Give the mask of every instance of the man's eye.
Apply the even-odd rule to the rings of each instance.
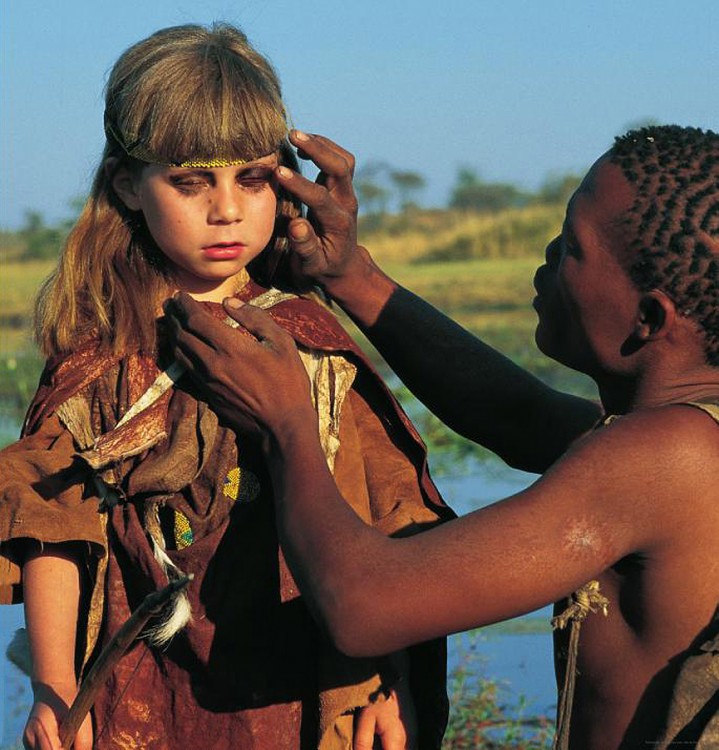
[[[576,257],[580,256],[580,249],[576,242],[572,241],[571,242],[565,241],[563,244],[564,254],[569,256]]]

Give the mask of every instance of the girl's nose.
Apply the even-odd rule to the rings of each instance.
[[[217,185],[212,192],[208,219],[210,223],[217,224],[224,224],[236,222],[242,220],[242,212],[241,197],[234,182],[231,186],[227,186]]]

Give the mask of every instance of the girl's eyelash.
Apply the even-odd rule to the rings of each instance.
[[[255,192],[258,192],[265,189],[269,185],[269,180],[265,178],[258,179],[256,177],[255,179],[239,180],[238,182],[240,186],[244,189]]]
[[[259,168],[258,169],[248,170],[239,174],[236,179],[238,185],[244,189],[253,192],[258,192],[266,188],[273,181],[273,170]],[[173,186],[181,192],[187,194],[193,194],[203,189],[209,182],[201,176],[189,175],[175,175],[170,177],[170,181]]]
[[[174,177],[169,180],[173,186],[181,190],[191,191],[196,190],[202,187],[206,184],[206,181],[197,178],[183,177]]]
[[[252,192],[260,192],[272,184],[273,174],[271,170],[263,170],[245,174],[238,175],[237,182],[242,188]]]
[[[239,174],[237,178],[239,182],[267,182],[271,180],[273,174],[272,170],[263,168],[259,168],[248,170]]]

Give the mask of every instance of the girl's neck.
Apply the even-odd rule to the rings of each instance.
[[[234,276],[227,279],[219,285],[209,285],[204,289],[200,286],[196,286],[189,288],[178,285],[176,291],[185,291],[194,299],[198,301],[221,303],[226,297],[233,296],[239,292],[247,285],[250,280],[249,272],[244,268]]]

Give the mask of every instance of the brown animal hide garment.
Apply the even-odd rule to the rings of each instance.
[[[219,423],[211,409],[194,395],[188,379],[183,379],[150,407],[113,432],[116,423],[154,381],[160,371],[154,359],[137,354],[115,359],[89,344],[62,361],[49,363],[27,418],[24,439],[0,453],[0,602],[21,600],[20,564],[28,542],[86,542],[87,593],[81,616],[88,665],[147,593],[166,584],[166,573],[153,556],[150,532],[161,536],[169,557],[184,572],[195,576],[188,590],[193,620],[162,650],[139,640],[121,660],[93,708],[96,748],[164,750],[195,747],[223,749],[351,748],[353,710],[378,699],[396,679],[409,679],[420,723],[420,748],[439,748],[447,716],[444,640],[410,648],[409,674],[396,670],[392,659],[350,659],[337,652],[313,622],[281,555],[276,534],[270,480],[258,451]],[[342,405],[333,475],[342,494],[364,520],[388,534],[409,534],[452,517],[428,475],[425,449],[416,431],[371,366],[330,312],[312,300],[296,297],[278,302],[269,312],[308,351],[339,355],[357,369]],[[88,446],[101,476],[120,499],[115,505],[100,502],[86,454],[77,457]],[[264,290],[251,283],[240,295],[251,300]],[[221,306],[206,304],[211,313],[224,318]]]

